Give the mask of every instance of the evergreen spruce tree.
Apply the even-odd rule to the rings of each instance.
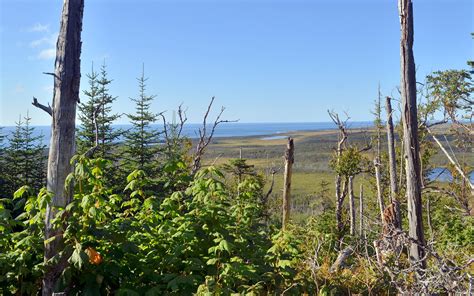
[[[97,119],[99,142],[98,156],[113,162],[117,162],[117,155],[116,150],[117,142],[122,133],[122,131],[112,127],[113,122],[118,119],[121,115],[112,113],[112,104],[118,98],[109,94],[109,90],[108,88],[112,80],[108,79],[108,75],[105,62],[104,62],[100,70],[100,76],[97,81],[98,87],[98,98],[97,102],[99,105],[99,111],[97,114]]]
[[[9,138],[8,146],[5,152],[5,171],[7,172],[6,179],[6,195],[11,199],[15,190],[19,188],[23,182],[21,174],[21,167],[24,160],[22,156],[22,152],[24,145],[25,140],[22,136],[22,127],[24,123],[20,115],[18,120],[15,124],[15,129],[10,133]]]
[[[95,72],[92,64],[91,72],[85,75],[88,79],[89,88],[88,90],[84,90],[84,94],[87,98],[87,100],[79,105],[78,108],[79,109],[78,116],[81,122],[81,125],[77,132],[76,141],[77,149],[76,147],[78,153],[85,153],[87,150],[95,145],[95,126],[93,121],[94,113],[99,101],[99,85],[98,81],[99,73]]]
[[[42,134],[35,136],[35,128],[30,126],[31,119],[28,112],[25,118],[24,117],[25,123],[22,129],[22,135],[25,140],[24,143],[23,155],[24,161],[22,174],[24,179],[24,183],[29,185],[37,192],[46,185],[46,161],[47,157],[46,150],[46,145],[43,144],[44,135]]]
[[[45,185],[45,176],[46,146],[42,143],[44,136],[42,135],[34,136],[34,129],[30,124],[31,119],[28,114],[22,122],[21,116],[16,124],[16,128],[12,133],[9,140],[9,145],[5,152],[5,169],[7,173],[7,193],[10,198],[18,188],[24,185],[28,185],[37,192]]]
[[[151,176],[156,167],[154,164],[154,157],[158,151],[159,131],[153,130],[150,125],[157,121],[158,115],[150,111],[151,104],[155,96],[146,94],[146,82],[149,78],[145,78],[144,69],[140,78],[137,78],[139,85],[139,94],[137,98],[130,98],[136,105],[135,110],[135,114],[127,114],[127,117],[131,120],[132,128],[125,133],[125,155],[126,167],[129,171],[137,169],[143,170],[147,175]]]
[[[79,130],[77,139],[78,145],[78,152],[83,153],[95,145],[96,135],[96,128],[94,122],[94,115],[97,121],[98,147],[95,153],[94,157],[100,157],[114,162],[117,160],[116,151],[117,140],[121,135],[121,131],[113,128],[113,122],[120,117],[118,114],[111,114],[112,110],[112,104],[117,98],[109,94],[109,86],[112,80],[108,79],[108,75],[105,62],[101,67],[100,72],[95,72],[93,66],[90,74],[86,74],[89,80],[89,89],[84,91],[84,95],[88,97],[87,101],[79,105],[79,116],[82,125]]]

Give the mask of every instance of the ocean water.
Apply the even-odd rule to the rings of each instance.
[[[214,137],[237,137],[258,136],[267,137],[278,136],[278,134],[287,133],[295,131],[307,131],[320,130],[337,129],[333,122],[282,123],[236,123],[223,123],[218,126],[215,131]],[[199,137],[199,130],[202,126],[202,124],[185,124],[183,131],[183,135],[193,139]],[[43,144],[48,146],[50,138],[50,126],[34,126],[34,135],[44,135]],[[352,122],[348,124],[348,128],[363,128],[373,126],[373,122]],[[1,132],[9,137],[16,127],[9,126],[3,128]],[[114,127],[118,129],[126,130],[131,128],[131,125],[115,125]],[[150,127],[160,131],[163,131],[163,126],[158,124],[154,125]],[[212,126],[208,126],[207,128],[209,132]]]
[[[428,179],[431,180],[437,180],[441,182],[453,182],[453,178],[449,170],[445,169],[446,168],[436,167],[438,168],[433,168],[428,175]],[[471,182],[474,182],[474,171],[471,171],[468,175]]]

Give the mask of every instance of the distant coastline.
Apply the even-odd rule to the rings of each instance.
[[[249,137],[254,136],[269,137],[291,132],[304,131],[333,130],[337,128],[333,122],[309,122],[269,123],[224,123],[218,126],[216,129],[214,137],[217,138],[240,137]],[[185,125],[183,129],[183,135],[192,139],[198,138],[199,133],[198,132],[202,124],[192,123]],[[50,126],[32,126],[35,128],[34,132],[34,136],[43,135],[43,144],[49,147],[50,133]],[[363,121],[359,122],[348,122],[348,128],[368,128],[373,127],[373,121]],[[15,126],[7,126],[2,128],[2,133],[8,137],[6,141],[8,144],[8,138],[15,129]],[[116,124],[113,128],[125,130],[131,128],[131,125],[125,124]],[[151,125],[150,127],[161,131],[164,127],[160,124]]]

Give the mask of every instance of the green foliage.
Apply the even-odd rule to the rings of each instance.
[[[64,249],[60,256],[66,256],[69,264],[62,274],[60,289],[68,289],[72,295],[79,295],[81,291],[99,295],[112,291],[118,294],[133,294],[140,295],[210,293],[214,294],[249,293],[280,291],[293,283],[300,256],[298,240],[289,233],[276,233],[267,228],[263,221],[261,200],[263,184],[259,178],[248,176],[238,186],[239,195],[230,189],[222,172],[211,166],[200,171],[185,190],[175,192],[163,199],[158,198],[153,191],[147,190],[150,180],[144,171],[136,170],[128,176],[124,194],[113,194],[104,177],[108,161],[101,159],[89,159],[82,155],[76,155],[72,160],[75,164],[75,170],[67,177],[67,186],[74,187],[74,199],[65,209],[58,209],[53,224],[67,226],[64,230]],[[4,204],[0,204],[1,226],[6,236],[0,239],[1,249],[0,265],[6,278],[0,278],[0,286],[14,294],[20,289],[34,293],[39,290],[42,272],[43,234],[45,207],[51,197],[44,189],[36,199],[29,187],[23,187],[15,194],[16,198],[26,198],[25,212],[19,217],[21,224],[12,219]],[[16,265],[25,267],[7,272],[8,267]],[[26,253],[19,262],[18,254],[22,252]],[[19,225],[22,231],[14,230]]]
[[[78,114],[81,124],[78,130],[76,140],[78,153],[84,153],[96,145],[97,139],[97,147],[94,152],[94,156],[108,160],[110,168],[106,170],[106,178],[110,179],[111,184],[117,184],[118,186],[123,184],[122,175],[116,173],[119,169],[118,161],[120,156],[118,146],[119,137],[123,134],[123,131],[112,127],[112,124],[121,116],[112,113],[112,105],[117,98],[109,94],[109,88],[112,80],[108,79],[107,69],[105,63],[101,67],[99,72],[95,72],[93,66],[90,73],[86,75],[89,83],[89,89],[84,91],[84,94],[88,100],[78,105],[79,110]]]
[[[5,207],[5,203],[10,203],[5,199],[0,201],[0,211],[2,236],[0,239],[0,292],[4,295],[23,294],[34,295],[39,291],[41,280],[43,273],[43,252],[44,222],[46,206],[51,200],[51,195],[43,188],[36,197],[31,187],[23,186],[15,192],[14,199],[20,199],[25,200],[24,207],[24,212],[14,219],[12,219],[10,211]]]
[[[150,111],[151,104],[155,96],[146,94],[146,80],[144,70],[142,74],[138,79],[139,89],[139,94],[137,98],[133,98],[131,99],[136,105],[134,114],[127,114],[127,117],[131,120],[132,128],[125,133],[125,161],[127,168],[131,170],[136,169],[143,170],[149,175],[154,175],[156,168],[154,164],[158,150],[159,136],[159,132],[153,129],[150,125],[156,122],[158,118],[158,115]]]
[[[336,154],[332,160],[331,159],[330,165],[334,170],[338,174],[344,176],[354,176],[362,172],[367,165],[368,161],[362,154],[355,146],[351,146],[346,149],[342,152],[341,156],[339,158]]]
[[[470,73],[464,70],[447,70],[443,71],[437,71],[427,77],[429,95],[432,99],[431,104],[428,104],[428,109],[424,112],[433,113],[432,110],[443,108],[444,112],[454,121],[472,118],[472,109],[473,101],[471,97],[470,97],[474,90]],[[464,112],[460,115],[460,119],[458,112]]]
[[[15,129],[10,136],[9,141],[9,145],[4,151],[4,159],[3,164],[6,172],[9,172],[5,176],[5,184],[0,193],[4,197],[11,197],[16,189],[24,185],[29,185],[37,193],[45,184],[45,177],[46,147],[41,143],[44,135],[34,136],[34,129],[30,124],[31,118],[27,115],[22,122],[21,115],[16,125]]]
[[[89,148],[94,146],[96,137],[95,134],[95,126],[93,120],[95,115],[95,111],[98,105],[99,99],[99,89],[98,82],[99,74],[94,69],[93,64],[92,66],[91,72],[86,74],[88,80],[89,88],[90,89],[84,90],[84,94],[87,98],[87,100],[81,102],[78,106],[78,117],[81,123],[77,131],[76,140],[77,149],[78,153],[85,153]]]

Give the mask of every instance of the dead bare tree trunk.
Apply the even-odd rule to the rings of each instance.
[[[294,144],[293,139],[289,137],[285,153],[285,163],[284,180],[283,199],[282,212],[283,210],[282,217],[282,229],[285,230],[288,222],[290,214],[291,196],[291,184],[292,170],[292,166],[294,162]]]
[[[379,206],[381,217],[382,224],[385,224],[384,217],[383,212],[384,214],[385,207],[383,197],[383,192],[381,180],[381,174],[380,169],[381,163],[380,159],[381,143],[381,105],[380,103],[381,99],[380,84],[378,90],[378,98],[375,104],[376,108],[374,113],[376,117],[377,145],[375,159],[373,160],[374,164],[376,180],[377,194],[377,199]]]
[[[81,39],[84,0],[64,0],[60,29],[56,49],[56,55],[54,79],[54,94],[51,112],[52,118],[52,129],[47,172],[47,190],[53,193],[52,203],[47,206],[45,224],[45,240],[54,237],[56,238],[45,245],[45,258],[46,268],[43,283],[42,295],[52,295],[55,284],[67,264],[67,257],[63,254],[54,264],[49,261],[53,257],[58,256],[63,247],[62,229],[53,227],[52,222],[58,207],[65,207],[71,200],[73,192],[65,190],[65,179],[72,170],[70,160],[75,152],[75,129],[76,105],[79,101],[80,71]]]
[[[339,172],[336,176],[335,183],[336,207],[336,219],[337,227],[339,234],[342,234],[343,229],[342,214],[342,207],[345,197],[347,193],[347,178],[345,175],[343,181],[343,177]],[[344,150],[345,144],[347,138],[346,123],[348,119],[345,121],[341,121],[337,113],[328,110],[328,114],[333,121],[338,127],[339,131],[339,139],[336,152],[337,162],[339,163],[341,157]],[[342,184],[342,190],[341,187],[341,182]]]
[[[349,176],[348,187],[349,198],[350,214],[350,235],[354,236],[355,235],[356,221],[355,202],[354,199],[353,180],[354,176]]]
[[[416,80],[415,65],[413,53],[413,41],[414,37],[413,22],[413,4],[411,0],[398,0],[401,29],[401,39],[400,43],[401,51],[401,87],[402,109],[403,136],[406,165],[406,174],[409,230],[409,234],[412,240],[410,248],[410,258],[412,265],[418,265],[422,268],[426,267],[424,247],[425,241],[423,229],[422,213],[420,167],[419,150],[418,129],[416,91]]]
[[[382,192],[381,183],[380,163],[377,156],[374,160],[375,174],[376,179],[377,195],[377,199],[381,216],[381,219],[382,223],[386,223],[384,221],[384,215],[383,215],[385,208]]]
[[[359,232],[361,239],[365,239],[364,230],[364,204],[363,200],[364,196],[363,190],[363,186],[361,183],[360,187],[359,206],[359,223],[360,225]]]
[[[393,111],[391,105],[391,98],[386,96],[386,104],[387,122],[386,126],[387,132],[388,152],[389,160],[389,168],[391,191],[391,202],[395,208],[396,214],[396,223],[395,227],[401,230],[401,220],[400,205],[398,199],[399,191],[397,181],[396,154],[395,156],[395,144],[393,122],[392,115]]]
[[[342,233],[344,226],[342,219],[342,212],[343,204],[345,197],[347,194],[347,190],[348,186],[347,185],[348,181],[346,177],[342,180],[342,176],[338,175],[336,177],[336,219],[337,227],[339,234],[343,234]],[[341,187],[341,182],[342,184],[342,190]]]
[[[392,115],[391,98],[386,96],[386,104],[387,122],[386,126],[387,130],[388,152],[389,160],[389,171],[390,175],[391,193],[391,199],[393,200],[397,198],[398,192],[396,165],[395,149],[394,132]]]

